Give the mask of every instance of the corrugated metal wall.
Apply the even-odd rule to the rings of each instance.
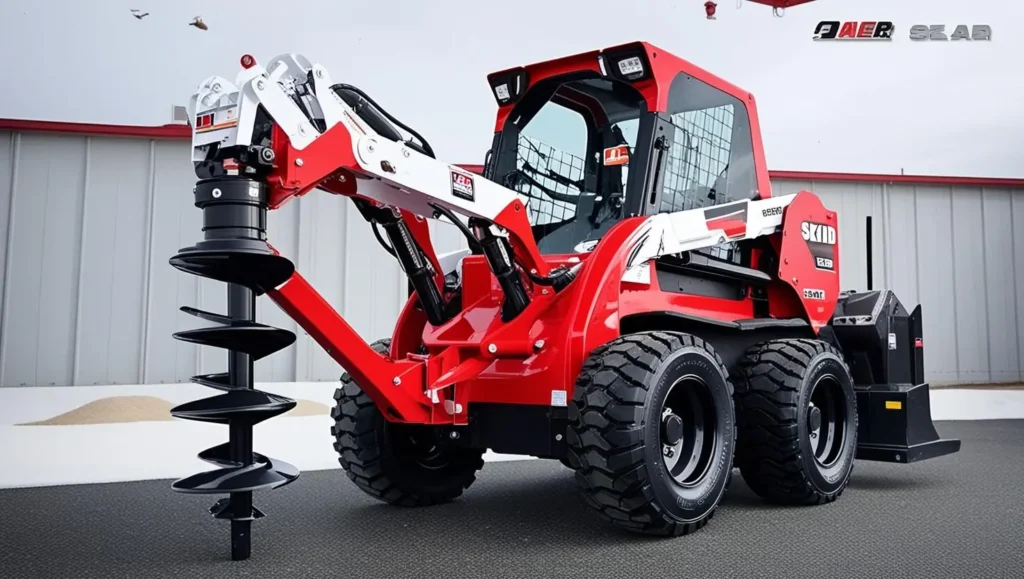
[[[117,384],[186,382],[192,374],[224,371],[224,353],[172,340],[171,333],[205,324],[178,311],[183,304],[222,313],[226,304],[224,285],[178,272],[166,262],[176,250],[200,240],[201,214],[192,204],[188,143],[182,141],[53,134],[0,132],[0,345],[0,383],[4,386]],[[777,194],[809,188],[822,196],[827,206],[840,212],[842,286],[853,289],[865,288],[864,216],[874,215],[875,285],[891,287],[910,308],[920,300],[924,304],[928,378],[935,383],[1022,380],[1024,312],[1017,307],[1017,289],[1024,285],[1024,191],[781,181],[774,183]],[[406,285],[397,264],[379,246],[360,216],[344,198],[312,194],[270,214],[269,234],[274,243],[367,340],[387,336],[403,301]],[[270,301],[260,297],[258,320],[300,333],[298,343],[256,364],[258,381],[303,381],[336,380],[341,370]],[[460,245],[459,234],[441,225],[434,240],[443,251]]]

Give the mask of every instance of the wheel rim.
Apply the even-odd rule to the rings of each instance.
[[[660,430],[660,441],[665,468],[674,482],[682,487],[694,487],[701,483],[711,468],[717,442],[717,418],[714,401],[708,385],[696,375],[687,375],[676,381],[669,389],[662,407]]]
[[[396,452],[403,460],[429,470],[439,470],[444,468],[451,462],[444,446],[440,441],[438,435],[425,429],[395,428],[391,435]]]
[[[846,436],[847,416],[844,392],[838,381],[832,376],[822,376],[813,386],[804,415],[807,426],[807,435],[814,458],[818,465],[824,468],[832,467],[842,456]]]

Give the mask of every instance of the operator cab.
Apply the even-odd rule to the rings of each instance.
[[[688,210],[770,195],[753,109],[749,94],[668,53],[644,43],[636,43],[494,73],[488,77],[499,108],[495,137],[484,169],[486,177],[516,191],[523,197],[540,251],[547,256],[589,252],[606,231],[624,217]],[[731,244],[711,249],[710,256],[739,261]]]

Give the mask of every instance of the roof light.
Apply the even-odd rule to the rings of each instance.
[[[653,72],[650,59],[645,48],[642,44],[633,44],[602,51],[602,56],[606,64],[606,74],[616,79],[630,83],[634,83],[646,80],[651,77]]]
[[[248,54],[246,54],[241,57],[240,61],[241,65],[245,69],[249,69],[256,65],[256,62],[254,57]]]
[[[499,107],[518,101],[524,94],[529,84],[529,79],[526,70],[521,68],[490,74],[488,80]]]
[[[619,70],[623,76],[629,77],[633,75],[642,75],[644,70],[643,65],[639,57],[635,56],[623,59],[618,62],[618,66]]]

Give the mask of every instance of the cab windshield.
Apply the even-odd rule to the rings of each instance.
[[[535,238],[543,254],[568,254],[590,251],[603,234],[623,217],[623,210],[630,187],[629,172],[636,149],[641,118],[647,109],[641,95],[629,85],[606,79],[591,78],[558,83],[546,87],[538,83],[511,114],[505,127],[494,163],[494,179],[518,192],[526,205]]]

